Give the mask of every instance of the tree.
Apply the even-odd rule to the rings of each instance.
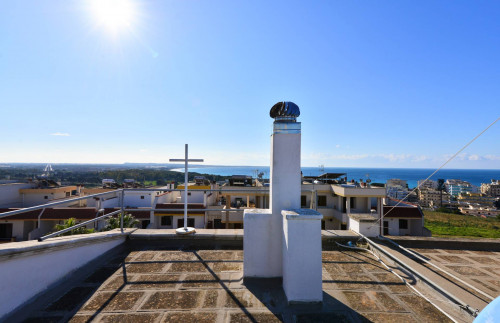
[[[103,230],[104,231],[109,231],[115,229],[120,228],[120,222],[121,222],[120,218],[121,214],[120,214],[116,217],[111,217],[107,220],[107,224]],[[126,228],[131,228],[136,227],[137,224],[139,224],[139,220],[138,220],[130,214],[125,214],[123,217],[123,227]]]
[[[65,236],[79,234],[84,234],[93,233],[96,231],[93,229],[87,229],[86,227],[82,226],[69,231],[62,234],[60,235]],[[63,224],[59,224],[55,225],[54,229],[55,231],[59,231],[65,229],[75,226],[77,224],[76,219],[77,218],[70,218],[66,220],[65,220]]]

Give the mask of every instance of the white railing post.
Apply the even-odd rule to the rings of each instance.
[[[121,196],[121,205],[120,228],[121,232],[123,233],[124,229],[123,231],[124,212],[124,203],[125,189],[122,189]]]

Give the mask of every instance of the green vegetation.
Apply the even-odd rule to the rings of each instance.
[[[107,231],[115,229],[120,228],[120,215],[116,216],[118,217],[111,217],[107,220],[107,224],[103,230],[103,231]],[[139,220],[138,220],[130,214],[125,214],[124,216],[123,223],[123,227],[126,228],[131,228],[136,227],[136,226],[139,222]]]
[[[135,168],[127,168],[123,166],[120,168],[103,165],[100,167],[92,167],[88,165],[62,165],[57,167],[50,179],[62,182],[63,185],[73,185],[82,184],[86,186],[101,186],[102,179],[113,179],[119,183],[123,183],[123,179],[135,179],[136,182],[146,186],[157,185],[165,185],[171,182],[184,183],[184,173],[165,169]],[[7,176],[11,179],[24,181],[28,178],[32,178],[43,173],[44,164],[37,167],[18,167],[0,168],[0,178],[6,178]],[[222,176],[189,172],[189,180],[191,180],[196,176],[203,175],[209,180],[221,181],[230,177],[228,176]]]
[[[93,229],[87,229],[86,227],[82,226],[83,227],[76,228],[72,230],[65,233],[61,234],[61,236],[65,236],[79,234],[84,234],[93,233],[96,231]],[[63,224],[59,224],[55,225],[54,230],[54,231],[58,231],[69,228],[77,224],[76,219],[74,218],[70,218],[67,220],[65,220]]]
[[[425,227],[431,231],[433,236],[441,236],[448,237],[452,236],[459,237],[465,237],[500,238],[500,219],[492,217],[490,218],[482,218],[473,216],[439,212],[428,211],[424,211],[425,217]]]

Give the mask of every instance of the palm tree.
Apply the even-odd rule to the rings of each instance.
[[[65,229],[75,226],[77,224],[76,219],[77,218],[70,218],[66,220],[65,220],[63,224],[56,224],[54,228],[55,231],[59,231]],[[87,229],[86,227],[82,226],[61,234],[63,236],[78,234],[84,234],[93,233],[96,231],[93,229]]]
[[[120,228],[120,214],[116,217],[111,217],[107,220],[107,224],[103,230],[103,231],[107,231],[115,229]],[[138,220],[130,214],[125,214],[123,217],[123,227],[126,228],[131,228],[136,227],[136,226],[139,222],[139,220]]]

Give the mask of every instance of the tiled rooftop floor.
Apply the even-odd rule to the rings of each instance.
[[[412,250],[417,252],[428,259],[433,263],[446,270],[484,292],[494,297],[500,296],[500,252],[488,251],[459,250],[447,249],[423,249],[412,248]]]
[[[356,321],[395,322],[448,321],[446,317],[425,300],[415,295],[411,290],[379,264],[368,253],[348,251],[323,251],[323,287],[324,297],[322,305],[287,305],[279,281],[273,280],[242,282],[243,254],[242,250],[203,250],[189,251],[141,250],[127,252],[111,260],[61,297],[47,303],[43,309],[32,313],[29,322],[86,322],[90,321],[105,322],[266,322],[309,322]]]

